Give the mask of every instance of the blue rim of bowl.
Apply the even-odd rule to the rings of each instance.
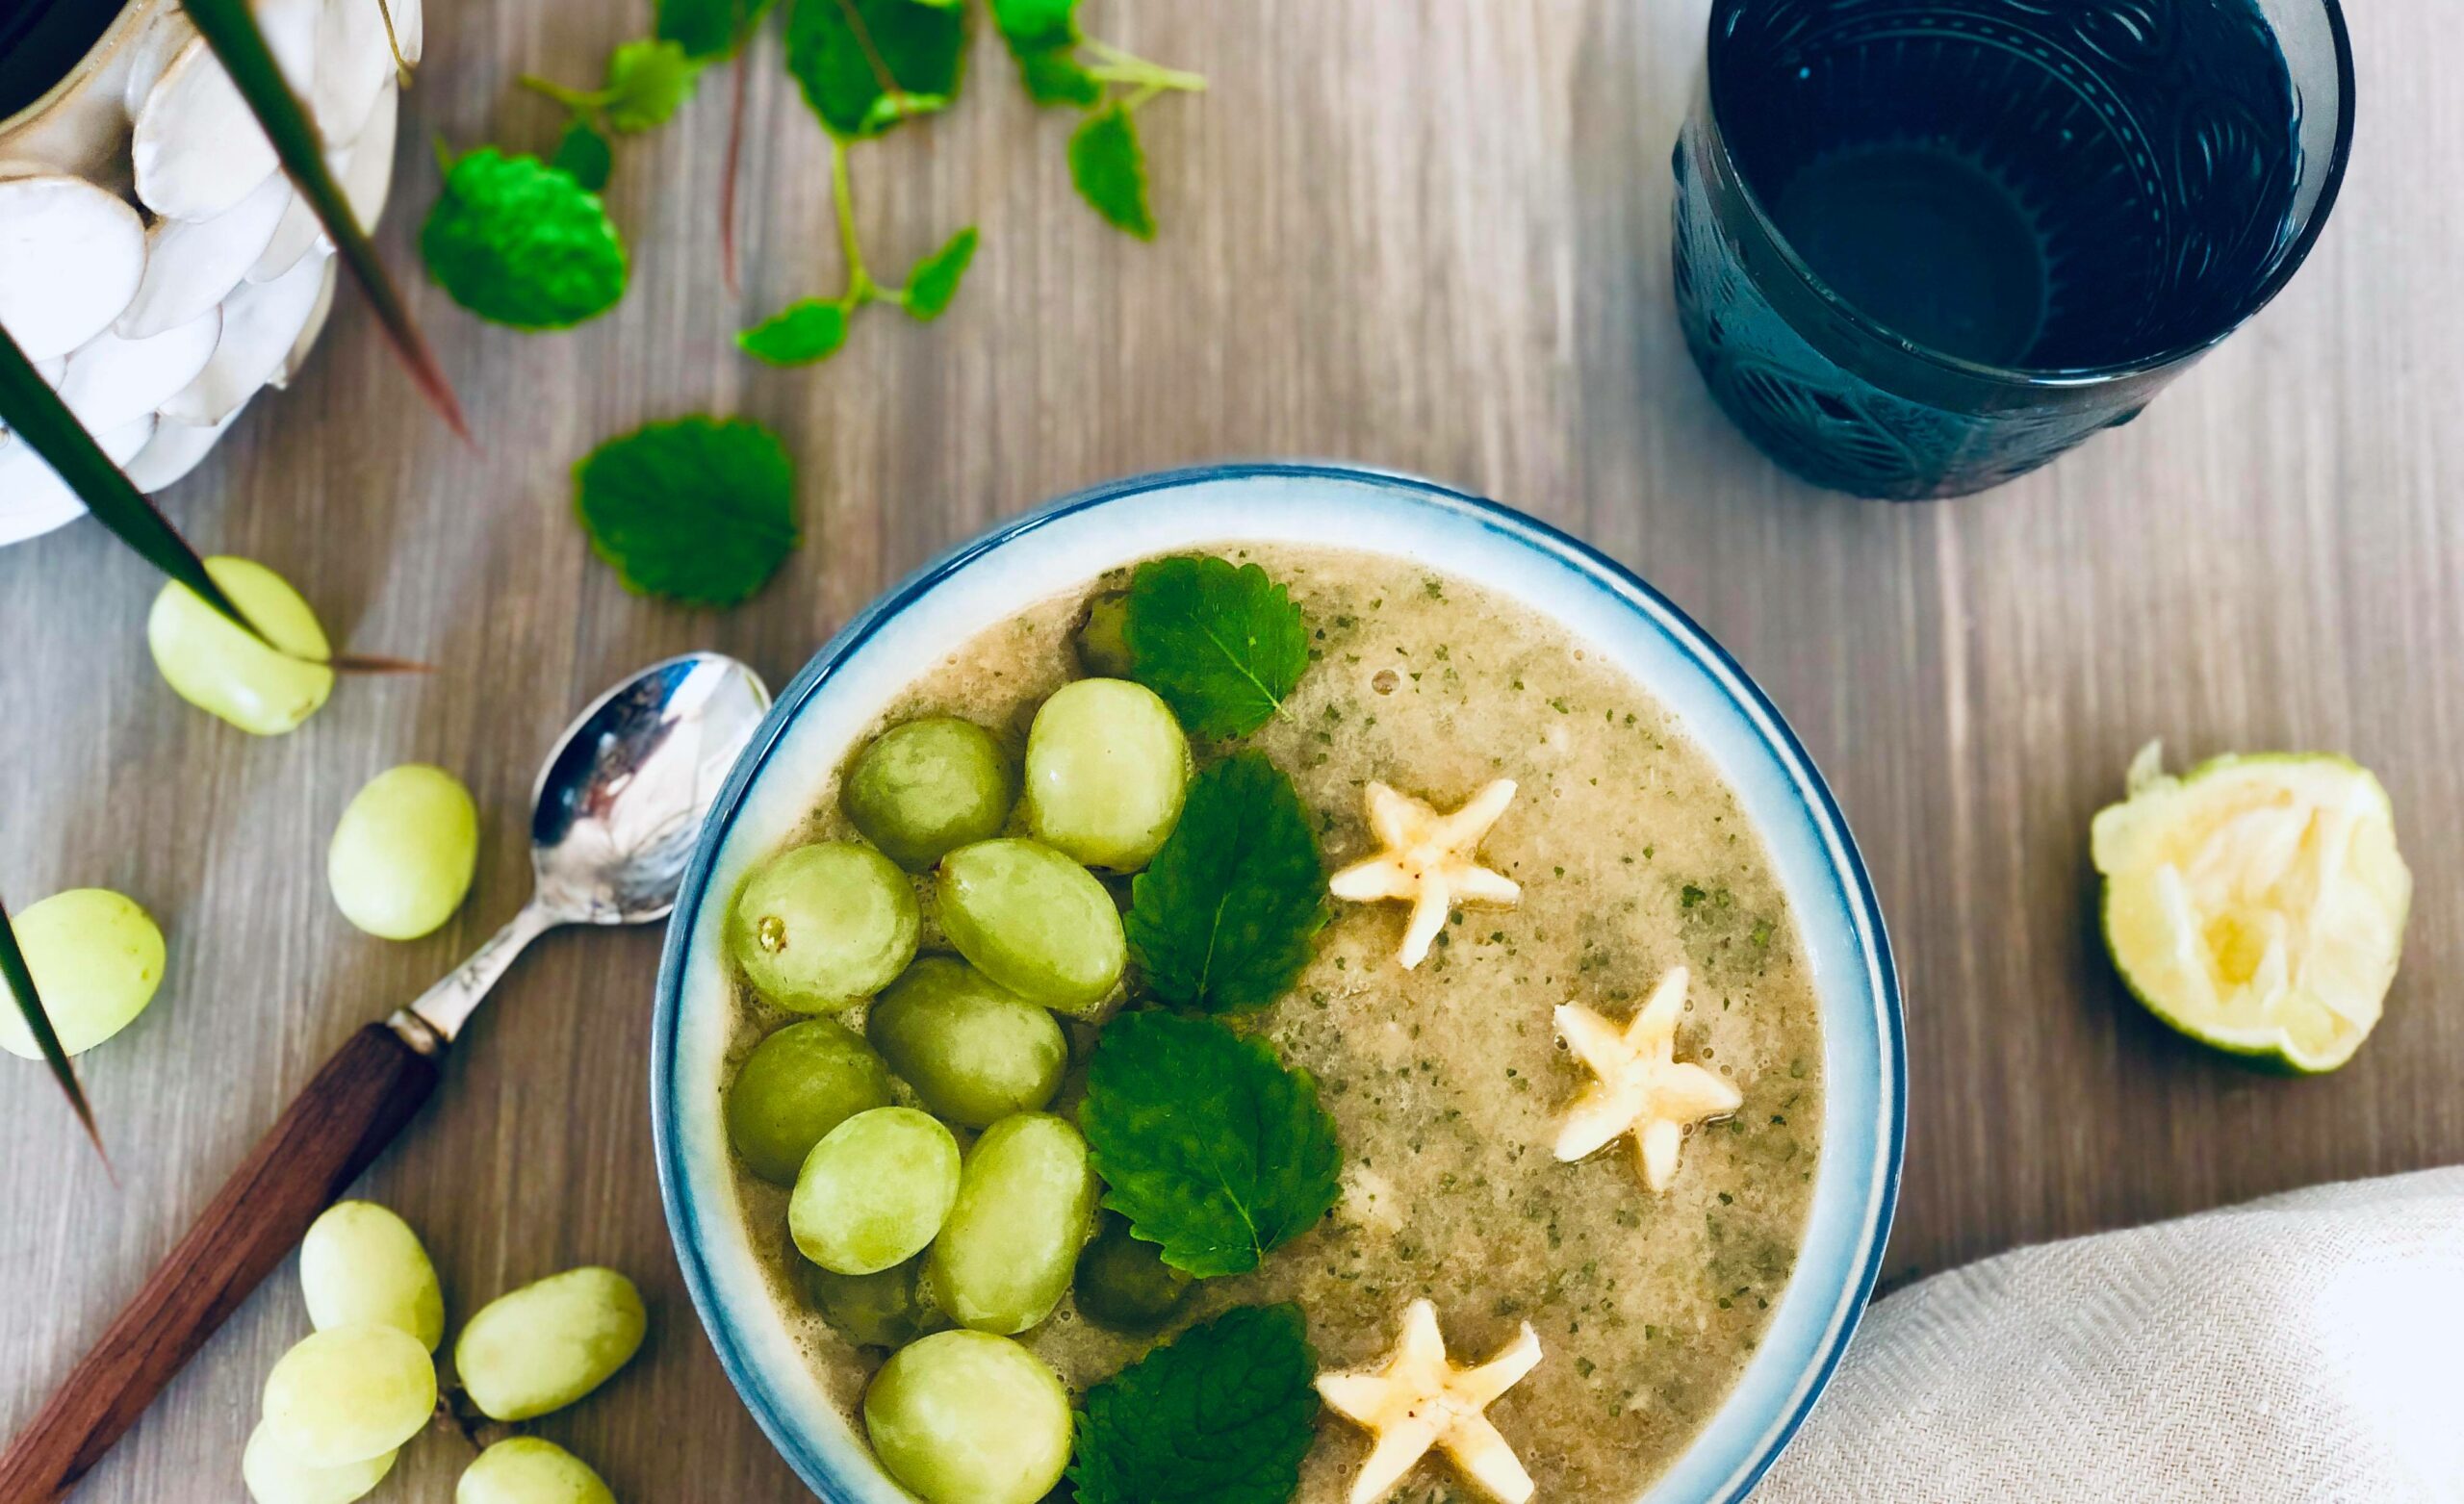
[[[1491,529],[1566,562],[1637,602],[1682,650],[1704,661],[1764,734],[1802,796],[1810,796],[1819,831],[1835,847],[1836,864],[1849,879],[1850,915],[1878,988],[1879,1032],[1888,1072],[1888,1106],[1870,1238],[1841,1307],[1843,1313],[1791,1412],[1705,1503],[1732,1504],[1744,1499],[1784,1449],[1828,1387],[1869,1303],[1895,1213],[1905,1152],[1907,1068],[1902,990],[1884,917],[1861,851],[1827,781],[1784,715],[1733,656],[1677,605],[1621,563],[1571,534],[1502,503],[1395,472],[1325,463],[1259,462],[1189,467],[1101,484],[1037,507],[940,554],[848,620],[784,689],[728,777],[706,821],[664,940],[654,1013],[650,1085],[655,1168],[669,1232],[696,1312],[726,1373],[765,1435],[803,1482],[826,1501],[857,1496],[832,1461],[786,1422],[786,1408],[740,1349],[728,1327],[696,1230],[701,1212],[678,1164],[674,1075],[687,950],[716,860],[750,788],[787,731],[836,667],[889,621],[975,559],[1065,518],[1133,497],[1214,482],[1254,479],[1322,480],[1392,489],[1477,519]]]

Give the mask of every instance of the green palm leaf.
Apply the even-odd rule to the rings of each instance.
[[[308,200],[350,272],[372,303],[392,344],[426,398],[459,437],[471,440],[466,421],[449,383],[323,160],[321,137],[280,71],[245,0],[185,0],[184,10],[247,101],[299,192]]]
[[[4,907],[0,907],[0,972],[54,1076],[99,1154],[103,1151],[98,1130],[69,1057],[65,1053],[35,989],[33,979]]]
[[[188,586],[216,609],[253,634],[256,630],[208,574],[201,560],[176,530],[109,458],[43,379],[5,329],[0,329],[0,420],[52,467],[112,533],[167,575]]]

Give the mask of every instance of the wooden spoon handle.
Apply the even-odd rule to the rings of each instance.
[[[187,1234],[0,1459],[0,1499],[10,1504],[45,1504],[63,1497],[133,1424],[174,1375],[298,1242],[311,1223],[390,1144],[437,1085],[442,1042],[412,1015],[399,1015],[358,1031],[323,1066],[229,1180]]]

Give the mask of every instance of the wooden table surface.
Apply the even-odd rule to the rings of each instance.
[[[154,676],[141,639],[154,579],[90,523],[0,555],[0,891],[16,904],[75,884],[122,888],[158,915],[171,942],[168,981],[141,1023],[82,1062],[118,1176],[107,1177],[38,1067],[9,1062],[0,1107],[0,1423],[13,1432],[313,1068],[358,1024],[412,997],[512,912],[525,892],[524,807],[538,757],[576,706],[629,669],[692,646],[736,652],[780,683],[868,597],[943,547],[1053,494],[1128,472],[1226,456],[1335,456],[1421,472],[1506,500],[1598,542],[1692,611],[1770,689],[1835,784],[1878,881],[1906,979],[1912,1080],[1905,1191],[1886,1273],[1904,1279],[2023,1242],[2135,1223],[2309,1184],[2464,1160],[2464,305],[2456,291],[2464,108],[2441,62],[2451,0],[2374,0],[2358,13],[2363,123],[2350,183],[2318,257],[2276,305],[2127,429],[1994,497],[1901,508],[1818,495],[1776,471],[1726,426],[1688,365],[1669,301],[1667,159],[1697,63],[1705,0],[1088,0],[1091,29],[1145,56],[1205,71],[1214,92],[1145,114],[1163,238],[1143,246],[1103,228],[1065,188],[1066,115],[1031,112],[988,37],[960,109],[857,153],[860,219],[872,256],[898,267],[972,218],[985,247],[953,312],[929,330],[877,314],[824,369],[774,373],[729,347],[739,323],[838,282],[823,139],[764,41],[753,75],[742,300],[718,276],[713,195],[727,126],[724,87],[625,152],[609,199],[635,250],[634,287],[616,313],[573,334],[529,336],[476,323],[423,281],[409,291],[475,420],[483,453],[458,448],[419,405],[350,293],[297,388],[264,398],[168,505],[206,550],[258,556],[301,585],[341,642],[435,663],[431,677],[350,680],[299,734],[257,742],[182,705]],[[596,1463],[625,1500],[759,1503],[804,1496],[731,1392],[682,1290],[653,1185],[645,1065],[657,935],[554,935],[517,970],[452,1062],[443,1095],[364,1186],[424,1233],[459,1312],[519,1282],[587,1261],[630,1271],[654,1313],[645,1355],[608,1389],[540,1428]],[[2420,887],[2404,969],[2378,1034],[2346,1071],[2307,1083],[2250,1076],[2174,1039],[2123,998],[2094,939],[2085,828],[2151,735],[2189,754],[2285,747],[2349,750],[2387,780]],[[761,418],[800,457],[807,544],[766,594],[730,615],[698,615],[628,596],[572,521],[568,467],[594,444],[646,420],[704,409]],[[437,177],[426,138],[545,149],[556,123],[517,74],[587,80],[646,6],[431,0],[429,51],[409,110],[385,249],[401,278]],[[416,758],[456,769],[478,795],[488,837],[473,900],[440,934],[396,946],[352,931],[323,891],[322,849],[343,803],[377,769]],[[288,1270],[238,1316],[79,1495],[97,1504],[232,1498],[262,1375],[307,1322]],[[376,1497],[444,1500],[464,1453],[428,1437]]]

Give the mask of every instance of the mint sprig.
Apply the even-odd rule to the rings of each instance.
[[[1107,1192],[1103,1205],[1129,1218],[1135,1236],[1158,1244],[1164,1262],[1200,1278],[1249,1272],[1271,1251],[1311,1228],[1337,1200],[1341,1160],[1334,1123],[1320,1102],[1314,1077],[1284,1065],[1265,1041],[1235,1034],[1219,1023],[1160,1010],[1120,1015],[1104,1029],[1091,1059],[1080,1121]]]
[[[1177,556],[1142,563],[1134,574],[1127,597],[1124,631],[1132,661],[1132,676],[1160,694],[1193,734],[1216,738],[1245,735],[1270,720],[1293,692],[1309,664],[1306,620],[1284,588],[1255,564],[1235,565],[1212,556]]]
[[[1300,1463],[1312,1444],[1320,1403],[1313,1386],[1318,1364],[1297,1305],[1236,1307],[1151,1352],[1089,1391],[1079,1421],[1070,1478],[1081,1504],[1281,1504],[1297,1490]]]
[[[1325,922],[1327,905],[1323,865],[1308,814],[1290,777],[1258,752],[1243,752],[1202,772],[1191,786],[1180,820],[1150,864],[1133,882],[1133,906],[1124,923],[1131,952],[1150,990],[1168,1004],[1217,1013],[1262,1007],[1275,1001],[1308,963],[1313,937]]]
[[[762,587],[799,542],[793,464],[775,433],[754,421],[692,417],[650,425],[603,445],[575,468],[577,511],[597,553],[617,570],[628,589],[693,605],[717,607],[738,604]]]
[[[603,314],[620,300],[629,269],[624,244],[599,199],[573,176],[527,156],[508,156],[485,146],[445,164],[444,190],[421,229],[421,250],[431,275],[459,303],[483,319],[525,329],[562,329]]]
[[[1109,223],[1141,240],[1153,240],[1157,229],[1149,207],[1145,161],[1135,119],[1136,111],[1166,92],[1202,92],[1208,85],[1200,75],[1161,66],[1082,33],[1077,16],[1079,0],[990,0],[995,24],[1018,67],[1023,87],[1038,105],[1077,107],[1088,114],[1069,140],[1068,159],[1073,184],[1086,201]]]

